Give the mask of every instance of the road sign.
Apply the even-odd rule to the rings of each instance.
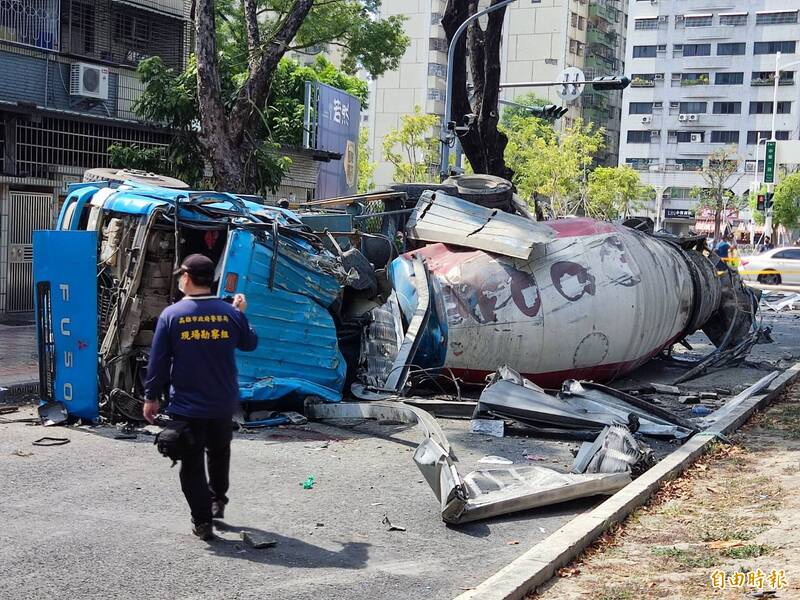
[[[764,178],[764,183],[768,183],[771,184],[775,182],[776,141],[766,141],[765,167]]]
[[[569,67],[562,71],[558,78],[559,81],[564,82],[558,93],[561,98],[566,102],[571,102],[575,100],[582,94],[584,86],[582,85],[585,81],[585,76],[582,70],[576,67]]]

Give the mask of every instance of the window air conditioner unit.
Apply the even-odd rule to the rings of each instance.
[[[676,164],[672,166],[674,166],[674,170],[678,171],[682,171],[683,169],[683,165],[681,164]]]
[[[751,173],[755,171],[756,162],[746,162],[745,165],[745,171]]]
[[[665,23],[663,22],[668,22],[668,15],[660,15],[658,18],[659,22]]]
[[[652,122],[652,116],[646,115],[648,116],[644,116],[641,118],[641,122],[644,124],[648,124]]]
[[[688,121],[688,115],[684,114],[680,114],[679,117],[679,121],[684,122]]]
[[[690,141],[693,143],[701,143],[702,141],[702,134],[694,134],[694,133],[690,135]]]
[[[664,79],[664,74],[662,73],[658,73],[654,74],[654,80],[659,81],[663,81]]]
[[[697,121],[698,119],[698,115],[696,114],[689,114],[687,115],[688,121]]]
[[[109,68],[83,63],[73,63],[71,66],[70,89],[71,96],[79,96],[103,100],[107,100],[109,96],[108,92],[109,82]]]
[[[650,165],[649,167],[649,171],[652,172],[657,172],[661,169],[660,168],[658,164],[654,164],[656,165]]]

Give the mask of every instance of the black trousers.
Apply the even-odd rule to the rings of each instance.
[[[180,476],[182,490],[190,507],[192,518],[195,523],[208,522],[212,521],[211,504],[214,500],[225,504],[229,501],[226,495],[229,485],[230,449],[233,429],[231,419],[212,419],[192,418],[180,415],[170,415],[174,420],[183,421],[189,424],[195,443],[193,447],[181,461]],[[206,462],[208,471],[208,478],[206,474]]]

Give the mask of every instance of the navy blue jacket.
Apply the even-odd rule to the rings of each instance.
[[[209,296],[186,297],[165,309],[159,317],[153,339],[145,385],[145,397],[149,400],[158,399],[166,386],[170,382],[170,402],[167,408],[167,413],[197,418],[231,418],[239,400],[235,350],[252,351],[257,347],[258,340],[245,315],[223,300]]]

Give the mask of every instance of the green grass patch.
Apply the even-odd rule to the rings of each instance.
[[[666,557],[671,559],[683,566],[689,568],[709,568],[719,564],[719,558],[715,555],[703,553],[696,551],[683,550],[673,547],[669,548],[654,548],[650,551],[656,556]]]
[[[750,544],[740,547],[729,548],[722,551],[723,555],[729,558],[739,559],[756,558],[771,553],[774,549],[774,547],[768,545],[754,544]]]

